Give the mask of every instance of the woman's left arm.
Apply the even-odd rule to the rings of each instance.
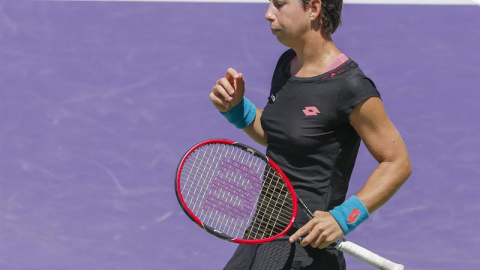
[[[349,117],[351,125],[353,126],[374,158],[380,163],[371,175],[356,196],[363,203],[370,213],[372,213],[389,200],[408,178],[411,173],[411,167],[407,151],[404,143],[399,133],[388,117],[384,109],[382,102],[379,98],[370,98],[355,106]],[[331,213],[322,211],[315,211],[315,217],[299,229],[289,238],[292,243],[302,236],[308,234],[301,242],[302,246],[310,245],[315,248],[324,248],[343,236],[343,232],[339,224],[334,218]]]
[[[378,209],[391,198],[407,179],[411,173],[411,166],[407,150],[404,142],[401,136],[393,124],[388,117],[383,106],[382,101],[378,98],[370,98],[355,106],[349,117],[350,122],[361,138],[365,145],[372,155],[379,163],[378,167],[374,171],[361,189],[356,195],[363,203],[371,213]]]

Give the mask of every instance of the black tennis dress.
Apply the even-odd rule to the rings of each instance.
[[[368,98],[381,97],[374,84],[361,70],[355,62],[350,59],[335,69],[314,77],[302,78],[291,76],[290,65],[296,54],[291,48],[280,57],[273,76],[270,94],[261,119],[262,127],[267,134],[268,142],[266,153],[285,173],[292,183],[298,196],[304,201],[310,210],[329,211],[345,200],[349,182],[360,144],[360,138],[349,122],[349,115],[355,106]],[[297,243],[275,242],[261,245],[240,245],[223,270],[282,270],[290,269],[341,270],[346,269],[344,255],[333,247],[322,249],[315,249],[309,246],[304,248]],[[294,226],[289,234],[294,232],[308,221],[308,217],[299,210]]]

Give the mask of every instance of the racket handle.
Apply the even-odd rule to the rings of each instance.
[[[338,242],[335,247],[339,250],[359,259],[379,269],[384,270],[404,270],[404,266],[400,264],[395,263],[372,252],[360,246],[349,241],[343,239]]]

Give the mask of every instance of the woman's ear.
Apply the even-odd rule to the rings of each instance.
[[[309,14],[311,21],[315,21],[316,20],[320,17],[321,11],[321,0],[311,0],[309,4],[309,6],[310,14]]]

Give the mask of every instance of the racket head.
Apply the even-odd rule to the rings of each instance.
[[[212,139],[198,143],[186,152],[178,165],[175,182],[175,191],[179,204],[188,217],[206,231],[222,239],[241,244],[259,244],[272,241],[286,234],[293,225],[297,212],[297,200],[293,187],[285,175],[275,163],[258,151],[250,147],[231,140],[221,139]]]

